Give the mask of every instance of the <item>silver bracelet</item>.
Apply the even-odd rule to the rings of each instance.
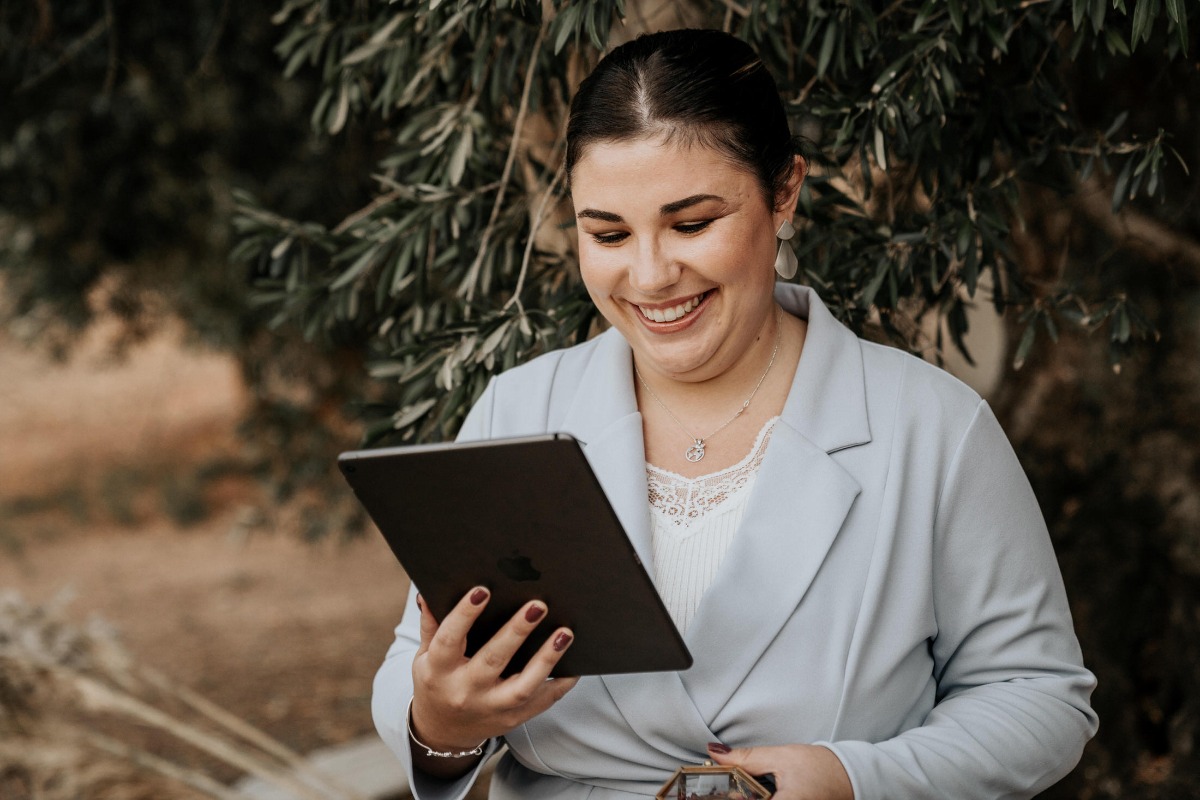
[[[412,708],[413,700],[411,697],[406,712],[406,723],[408,735],[412,743],[425,751],[426,756],[441,758],[463,758],[483,755],[485,746],[489,740],[482,742],[474,748],[466,751],[437,751],[425,744],[416,737],[412,727]]]

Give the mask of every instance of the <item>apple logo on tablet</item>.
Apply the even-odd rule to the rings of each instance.
[[[520,554],[515,549],[512,555],[499,559],[497,565],[502,574],[512,580],[520,582],[537,581],[541,576],[541,572],[534,567],[529,557]]]

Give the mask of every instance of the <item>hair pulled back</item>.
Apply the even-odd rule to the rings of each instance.
[[[571,104],[568,126],[565,168],[568,178],[590,144],[658,137],[669,143],[706,146],[725,154],[733,162],[756,175],[770,208],[775,207],[792,173],[796,149],[775,81],[752,48],[740,39],[720,31],[691,29],[645,34],[610,51],[582,83]]]

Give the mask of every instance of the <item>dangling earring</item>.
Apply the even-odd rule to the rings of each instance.
[[[780,242],[775,263],[775,270],[782,279],[789,280],[796,275],[798,268],[798,259],[788,240],[795,236],[796,230],[790,220],[785,219],[779,228],[776,235]]]

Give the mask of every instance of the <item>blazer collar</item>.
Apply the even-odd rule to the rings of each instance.
[[[577,438],[585,447],[609,432],[612,426],[633,414],[641,415],[637,408],[631,347],[615,328],[611,328],[592,341],[592,350],[562,424],[562,430]]]
[[[778,283],[775,290],[775,298],[786,311],[808,321],[808,331],[794,380],[781,417],[785,422],[811,442],[828,453],[869,442],[871,438],[868,416],[862,351],[859,338],[835,319],[813,289],[805,286]]]
[[[791,427],[827,453],[869,442],[871,438],[868,416],[861,346],[857,336],[835,319],[813,289],[802,285],[777,283],[774,296],[785,310],[808,321],[808,332],[796,375],[781,416]],[[610,329],[595,340],[594,347],[561,428],[587,445],[611,431],[613,426],[637,412],[631,348],[616,329]]]

